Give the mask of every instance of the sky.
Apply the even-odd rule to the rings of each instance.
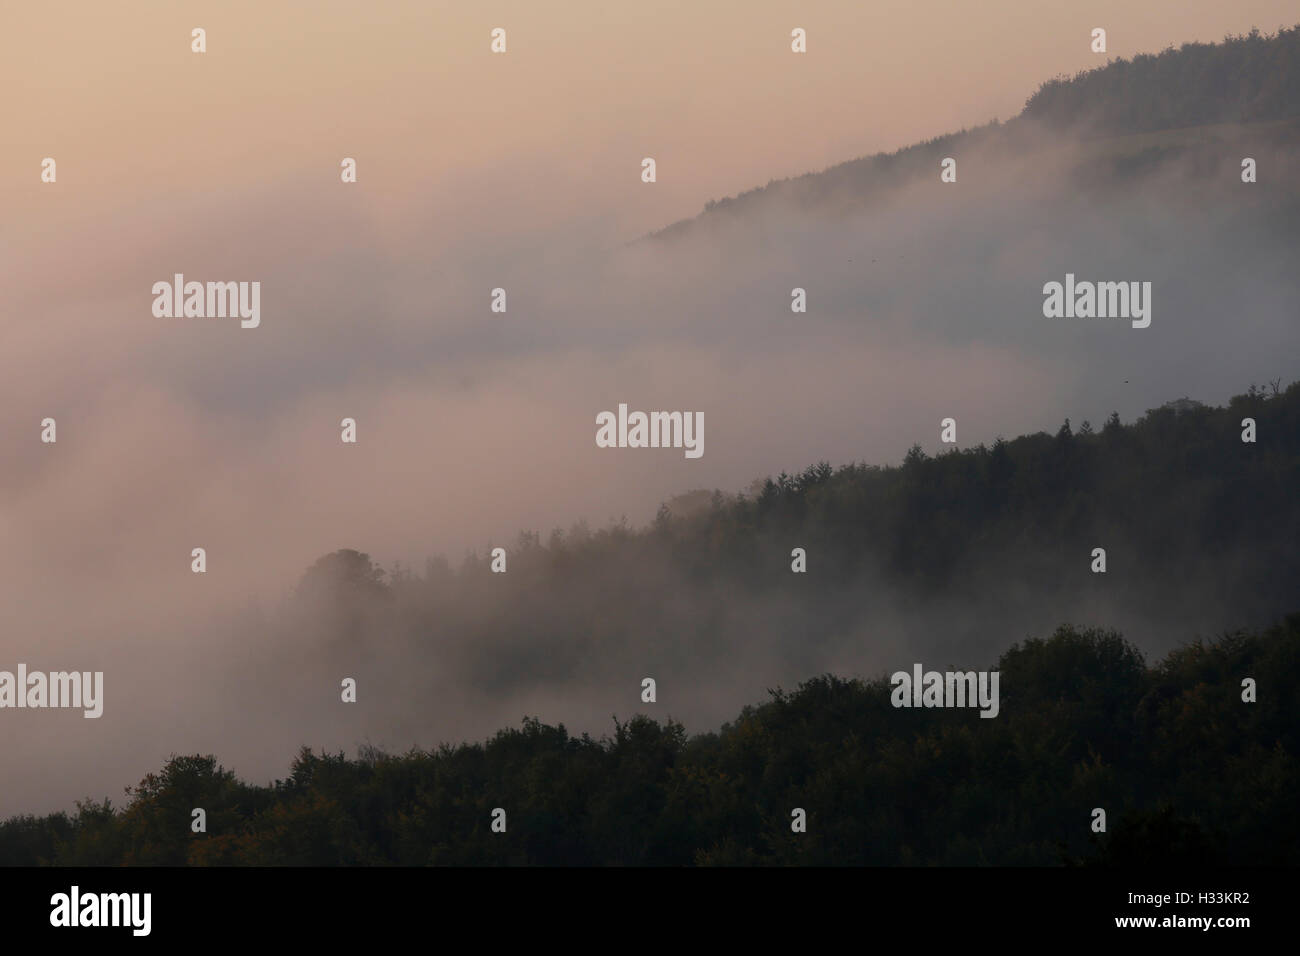
[[[411,566],[581,520],[646,522],[665,498],[696,488],[745,489],[752,479],[821,460],[896,463],[913,441],[935,450],[939,418],[956,413],[961,446],[1118,412],[1126,420],[1183,393],[1214,402],[1287,370],[1268,363],[1297,344],[1276,307],[1294,301],[1287,250],[1258,245],[1230,208],[1200,215],[1162,204],[1180,185],[1127,205],[1125,223],[1060,198],[1059,182],[1026,187],[1015,165],[988,173],[989,190],[939,198],[934,184],[906,186],[867,218],[826,223],[778,211],[763,225],[663,249],[634,241],[721,197],[1016,113],[1043,80],[1105,64],[1089,47],[1092,27],[1105,27],[1112,58],[1294,21],[1294,2],[909,3],[905,2],[425,3],[297,3],[9,4],[0,15],[0,77],[7,92],[0,163],[0,356],[0,601],[10,621],[0,637],[0,667],[108,669],[105,726],[69,714],[25,716],[20,762],[32,778],[0,802],[0,813],[58,804],[136,778],[184,741],[157,731],[158,715],[185,706],[168,673],[230,663],[205,626],[230,607],[278,600],[319,555],[347,546]],[[1162,290],[1150,336],[1043,328],[1038,287],[1076,265],[1103,278],[1152,278]],[[595,448],[595,415],[624,401],[635,408],[704,411],[704,457]],[[262,323],[153,316],[151,286],[178,272],[198,281],[261,281]],[[98,739],[119,712],[137,740],[127,758]],[[787,307],[792,285],[810,288],[810,318],[794,323]],[[191,548],[207,548],[209,572],[191,574]],[[508,53],[492,55],[489,31],[506,28]],[[807,30],[808,54],[790,53],[792,28]],[[357,419],[358,444],[340,442],[342,418]],[[358,182],[339,182],[342,158],[357,159]],[[494,287],[508,290],[507,313],[488,311]],[[57,419],[57,444],[39,442],[44,417]],[[207,53],[191,53],[191,28],[206,29]],[[40,182],[42,158],[57,160],[57,183]],[[640,181],[645,156],[657,160],[657,182]],[[1188,261],[1243,267],[1186,270]],[[1116,274],[1144,255],[1141,275]]]

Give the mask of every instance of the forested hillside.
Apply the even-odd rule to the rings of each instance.
[[[919,179],[936,181],[941,158],[978,156],[997,165],[1063,147],[1080,152],[1066,167],[1079,185],[1134,185],[1135,173],[1152,172],[1159,163],[1188,158],[1203,176],[1239,161],[1242,147],[1276,156],[1274,163],[1289,163],[1300,137],[1300,25],[1270,35],[1254,31],[1213,44],[1189,43],[1154,54],[1112,59],[1107,65],[1043,83],[1016,118],[943,135],[893,152],[859,158],[707,203],[701,215],[672,224],[652,234],[659,239],[680,238],[700,226],[745,215],[775,200],[818,211],[856,209]],[[1171,134],[1151,139],[1137,134]]]
[[[898,656],[988,665],[1010,642],[1050,632],[1061,623],[1117,628],[1149,655],[1226,629],[1263,627],[1300,606],[1300,383],[1237,396],[1223,409],[1183,400],[1149,412],[1130,426],[1114,417],[931,456],[915,446],[899,466],[823,463],[756,483],[747,494],[710,492],[666,504],[652,525],[523,532],[514,543],[494,542],[456,566],[430,559],[422,573],[395,566],[386,572],[361,551],[341,551],[321,558],[306,574],[294,599],[241,626],[276,656],[257,670],[276,676],[265,693],[285,694],[281,675],[314,669],[303,693],[343,667],[395,699],[410,700],[409,740],[423,740],[437,728],[420,724],[418,700],[452,690],[429,681],[454,677],[455,689],[503,699],[512,693],[555,690],[588,701],[586,711],[623,711],[628,696],[618,688],[649,674],[673,690],[670,713],[712,723],[726,719],[734,707],[706,706],[724,685],[743,702],[778,673],[800,677],[841,668],[840,660],[890,669]],[[508,574],[493,574],[488,547],[507,544]],[[1242,442],[1243,419],[1255,419],[1256,442]],[[793,549],[804,549],[807,572],[794,573]],[[1105,573],[1096,571],[1095,549],[1105,550]]]
[[[176,757],[129,791],[125,808],[88,800],[73,814],[13,818],[0,824],[0,863],[12,865],[417,865],[1038,864],[1296,864],[1300,837],[1294,809],[1300,729],[1292,696],[1300,676],[1300,615],[1276,627],[1188,645],[1151,667],[1119,634],[1062,628],[1049,638],[1014,645],[998,660],[1004,697],[999,718],[985,721],[969,710],[894,710],[887,682],[818,677],[745,711],[718,732],[691,736],[676,722],[637,716],[598,741],[531,718],[485,742],[398,755],[299,753],[288,778],[263,788],[239,781],[211,756]],[[1241,682],[1247,676],[1258,681],[1258,702],[1242,702]],[[191,833],[191,810],[206,809],[207,833]],[[807,811],[807,832],[791,832],[793,809]],[[1096,807],[1109,816],[1106,834],[1090,830]],[[495,809],[506,810],[506,832],[491,831]]]
[[[899,466],[821,463],[756,483],[749,494],[712,493],[707,506],[680,510],[665,504],[650,528],[611,527],[522,534],[510,549],[509,589],[490,570],[489,555],[468,556],[458,570],[433,560],[421,577],[402,570],[384,577],[365,557],[328,556],[310,572],[304,585],[333,595],[320,624],[343,639],[370,629],[436,643],[449,632],[467,632],[470,671],[490,685],[583,671],[604,657],[636,660],[627,650],[678,649],[691,668],[724,668],[729,653],[772,636],[796,655],[827,641],[871,639],[884,605],[916,624],[915,633],[951,635],[945,648],[986,648],[990,658],[1010,641],[1071,620],[1139,630],[1128,636],[1145,648],[1239,626],[1263,626],[1300,604],[1300,385],[1282,389],[1251,390],[1218,409],[1187,400],[1153,410],[1131,425],[1066,421],[1056,430],[930,456],[915,446]],[[793,548],[805,549],[807,573],[791,573]],[[1241,441],[1245,418],[1256,420],[1256,442]],[[1106,550],[1106,573],[1091,570],[1096,547]]]
[[[930,457],[915,447],[900,467],[818,465],[756,484],[753,495],[716,494],[662,508],[652,528],[522,534],[504,576],[473,555],[457,570],[432,560],[423,575],[383,570],[359,551],[331,553],[308,570],[284,615],[261,624],[270,644],[289,633],[308,635],[266,670],[284,708],[296,706],[282,679],[296,666],[390,657],[407,676],[452,667],[485,692],[571,678],[628,684],[612,735],[598,740],[534,718],[487,741],[389,755],[368,747],[355,759],[303,749],[286,780],[262,787],[239,781],[209,756],[177,757],[129,791],[124,808],[91,799],[72,814],[13,818],[0,825],[0,862],[15,864],[837,863],[1300,862],[1293,804],[1298,785],[1295,692],[1300,670],[1300,566],[1300,383],[1248,391],[1220,409],[1178,399],[1126,427],[1115,418]],[[672,706],[744,666],[745,642],[784,654],[813,679],[735,717],[718,732],[688,735]],[[885,673],[918,662],[998,669],[1003,700],[996,720],[963,709],[895,710]],[[850,646],[874,640],[862,614],[888,599],[913,615],[912,633],[947,626],[947,659],[928,656],[920,638],[899,648],[876,674],[814,676],[818,641],[835,634]],[[1148,665],[1150,635],[1117,632],[1115,611],[1195,622],[1174,651]],[[1021,641],[1013,625],[1031,604],[1067,624]],[[662,704],[638,705],[637,681],[655,659]],[[1108,571],[1093,572],[1091,548],[1108,546]],[[807,833],[790,832],[792,809],[808,811]],[[1108,811],[1108,833],[1090,832],[1093,809]],[[792,547],[807,550],[808,572],[790,570]],[[207,811],[207,833],[189,831],[193,808]],[[508,813],[506,834],[489,829],[494,808]],[[1239,630],[1210,623],[1225,618],[1264,623]],[[1256,442],[1241,441],[1245,418],[1255,419]],[[1244,679],[1256,681],[1257,702],[1243,701]]]
[[[1264,122],[1300,117],[1300,27],[1268,35],[1253,30],[1246,36],[1228,37],[1220,44],[1190,43],[1155,54],[1140,54],[1129,60],[1118,58],[1104,67],[1048,81],[1029,99],[1019,118],[1059,128],[1085,125],[1094,133],[1112,135],[1215,124]]]

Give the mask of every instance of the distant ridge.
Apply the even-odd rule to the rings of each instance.
[[[1213,125],[1276,123],[1300,118],[1300,24],[1270,35],[1254,30],[1243,36],[1229,36],[1220,44],[1189,43],[1154,54],[1139,54],[1129,61],[1119,57],[1102,67],[1048,80],[1030,97],[1018,117],[938,136],[897,150],[854,159],[819,171],[777,180],[721,200],[710,200],[696,217],[680,220],[650,234],[645,238],[668,239],[680,237],[703,218],[719,213],[737,213],[754,203],[778,194],[809,204],[850,190],[856,197],[897,185],[897,174],[928,169],[959,146],[994,145],[1013,151],[1031,144],[1033,130],[1045,130],[1087,138],[1105,138]],[[1277,133],[1293,140],[1296,124],[1284,123]]]

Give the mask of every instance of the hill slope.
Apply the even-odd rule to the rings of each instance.
[[[1300,144],[1300,25],[1271,35],[1228,36],[1221,44],[1190,43],[1161,52],[1111,61],[1105,66],[1043,83],[1016,118],[945,135],[889,153],[851,160],[818,172],[780,180],[710,203],[699,216],[672,224],[650,235],[660,239],[679,238],[718,216],[737,217],[776,199],[811,207],[858,208],[879,193],[892,191],[919,177],[935,178],[941,158],[980,150],[987,159],[1018,157],[1041,149],[1078,149],[1078,140],[1113,140],[1105,144],[1094,143],[1078,156],[1077,167],[1094,181],[1122,175],[1169,160],[1198,156],[1206,176],[1219,167],[1220,145],[1231,144],[1239,158],[1243,148],[1287,148]],[[1099,155],[1113,164],[1098,170],[1093,161]]]

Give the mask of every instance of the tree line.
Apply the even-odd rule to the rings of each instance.
[[[209,755],[176,756],[128,790],[125,806],[86,800],[72,813],[14,817],[0,824],[0,862],[10,865],[1077,865],[1300,864],[1300,829],[1294,812],[1300,735],[1293,697],[1300,675],[1300,614],[1270,627],[1187,644],[1152,666],[1117,632],[1062,627],[1049,637],[1014,644],[998,659],[1003,697],[1000,717],[989,721],[961,709],[898,710],[890,706],[888,679],[847,680],[824,674],[745,709],[718,731],[689,736],[681,724],[637,715],[598,740],[529,718],[485,741],[395,755],[367,749],[355,756],[302,749],[287,778],[262,787],[241,781]],[[1107,832],[1092,832],[1093,809],[1107,810]],[[206,833],[191,832],[192,810],[206,812]],[[806,833],[790,828],[795,807],[807,813]],[[1257,681],[1257,701],[1243,702],[1242,681]],[[505,810],[506,832],[492,832],[495,809]]]

